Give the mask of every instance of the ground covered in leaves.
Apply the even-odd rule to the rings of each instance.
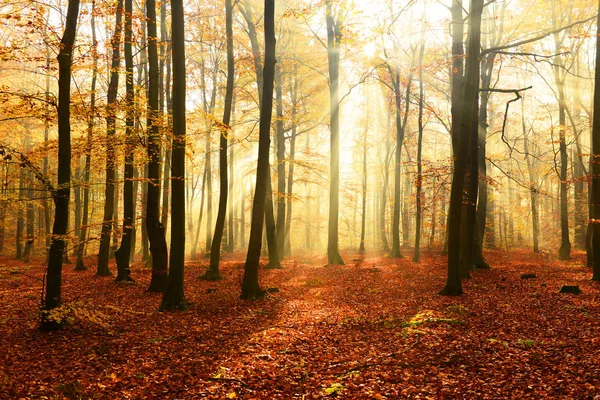
[[[69,264],[64,269],[62,318],[69,323],[62,331],[43,333],[37,330],[44,267],[40,261],[27,264],[6,259],[0,261],[0,398],[168,399],[225,398],[253,399],[370,398],[538,398],[593,399],[600,394],[600,283],[590,282],[591,271],[583,266],[583,254],[564,264],[549,256],[519,251],[487,253],[492,270],[475,272],[464,284],[465,295],[456,298],[437,295],[445,281],[445,258],[436,254],[423,255],[421,264],[373,255],[344,254],[348,265],[327,267],[322,256],[285,260],[285,270],[261,270],[261,287],[280,289],[259,301],[239,300],[243,254],[225,256],[222,268],[224,280],[215,283],[198,280],[209,261],[189,262],[186,271],[186,294],[191,307],[187,312],[158,313],[160,295],[146,293],[151,272],[138,263],[132,267],[137,284],[117,284],[110,278],[95,277],[94,271],[74,272]],[[582,295],[558,294],[561,285],[580,285]],[[520,279],[523,273],[536,274],[534,279]]]

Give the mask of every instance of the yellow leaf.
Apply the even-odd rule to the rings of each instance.
[[[109,376],[110,379],[112,380],[116,380],[116,375],[115,373],[111,373]]]
[[[237,396],[235,392],[232,392],[228,394],[228,398],[231,399],[235,399]]]

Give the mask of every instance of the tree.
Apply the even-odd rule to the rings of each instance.
[[[334,17],[332,0],[326,0],[327,53],[328,57],[329,84],[330,106],[330,128],[331,132],[330,145],[330,182],[329,205],[328,246],[327,252],[328,264],[339,264],[343,265],[344,261],[339,253],[338,227],[339,223],[339,186],[340,174],[339,170],[340,144],[339,111],[340,107],[339,94],[339,81],[340,47],[342,36],[341,27],[342,21]]]
[[[263,76],[263,99],[260,112],[259,139],[256,182],[252,211],[252,217],[249,242],[243,278],[241,298],[250,299],[262,297],[265,293],[259,288],[258,273],[262,243],[262,236],[268,180],[270,179],[269,172],[270,128],[272,116],[275,67],[276,62],[275,53],[276,42],[275,35],[275,19],[274,14],[275,0],[265,0],[264,7],[265,53]]]
[[[107,94],[107,115],[106,120],[107,124],[106,141],[106,179],[104,213],[98,256],[97,275],[102,276],[110,276],[109,264],[110,241],[115,211],[115,140],[117,113],[117,100],[119,81],[120,51],[122,28],[123,0],[118,0],[116,11],[114,33],[111,42],[112,57],[111,62],[110,79]]]
[[[92,63],[93,61],[92,72],[90,109],[88,116],[85,161],[84,171],[83,206],[82,226],[80,231],[79,242],[77,248],[77,254],[75,270],[86,270],[87,268],[83,261],[83,257],[87,238],[89,219],[90,178],[91,164],[91,156],[93,144],[92,140],[94,128],[96,107],[96,89],[98,70],[98,44],[96,36],[96,5],[95,0],[93,0],[91,12],[92,17],[91,21],[92,41]]]
[[[564,66],[561,50],[565,36],[561,37],[559,32],[554,32],[553,35],[556,53],[555,60],[553,64],[553,71],[558,91],[559,119],[559,140],[560,170],[559,174],[560,182],[560,207],[561,245],[558,252],[559,259],[563,260],[570,259],[571,244],[569,237],[568,195],[567,181],[568,159],[566,136],[566,110],[565,87],[566,72]],[[552,1],[552,20],[555,29],[557,26],[556,0]]]
[[[460,249],[459,245],[460,239],[463,190],[465,185],[464,178],[466,172],[469,144],[473,142],[473,135],[477,140],[479,83],[479,72],[480,65],[479,61],[481,41],[481,19],[483,8],[483,0],[471,0],[470,11],[468,46],[464,84],[464,104],[457,110],[453,110],[453,125],[457,122],[454,117],[456,112],[460,112],[460,133],[455,150],[453,178],[451,189],[448,235],[448,271],[446,285],[440,293],[444,295],[461,295],[463,291],[460,273]]]
[[[147,127],[148,180],[146,200],[146,224],[151,253],[152,267],[152,279],[148,290],[152,292],[164,292],[167,281],[168,257],[164,226],[160,222],[159,216],[160,176],[160,134],[159,129],[160,119],[158,99],[159,83],[158,57],[157,50],[156,7],[155,0],[146,0],[147,11],[149,82],[148,94]]]
[[[172,14],[172,49],[173,71],[173,135],[171,175],[173,179],[171,197],[171,242],[168,279],[160,308],[163,310],[188,309],[184,294],[185,229],[185,186],[186,110],[185,106],[186,94],[186,84],[184,18],[183,0],[171,0]]]
[[[123,198],[124,205],[123,222],[123,234],[121,240],[121,244],[115,255],[117,266],[117,281],[122,282],[131,281],[129,264],[133,231],[134,217],[134,199],[133,186],[134,164],[134,156],[136,139],[134,135],[134,108],[133,63],[132,42],[133,38],[132,25],[132,0],[125,0],[125,35],[124,52],[126,68],[125,74],[126,86],[126,97],[125,101],[126,119],[126,136]]]
[[[203,278],[209,280],[217,280],[221,279],[219,268],[220,255],[226,215],[227,210],[228,192],[227,155],[229,133],[231,129],[230,122],[233,98],[235,71],[233,48],[233,11],[232,0],[225,0],[226,14],[227,67],[227,80],[223,120],[220,129],[219,167],[220,175],[220,190],[219,205],[215,229],[211,247],[210,260],[210,266]]]
[[[244,6],[239,8],[248,25],[248,34],[251,44],[254,65],[256,72],[256,80],[258,92],[259,108],[262,113],[262,107],[264,96],[263,92],[264,84],[264,66],[262,62],[261,57],[257,33],[250,1],[246,0]],[[271,269],[276,269],[281,267],[280,262],[280,255],[278,251],[277,240],[273,202],[272,184],[269,171],[269,179],[267,183],[265,206],[265,218],[266,234],[269,258],[269,264],[266,266]]]
[[[416,194],[416,219],[415,242],[415,246],[413,258],[413,262],[420,263],[420,248],[421,234],[422,212],[422,184],[423,180],[422,167],[422,148],[424,124],[423,123],[423,108],[424,94],[423,71],[423,61],[425,45],[425,22],[423,22],[421,30],[421,39],[419,55],[419,100],[418,123],[417,163]]]
[[[64,32],[61,42],[58,56],[59,68],[58,123],[58,187],[53,192],[55,207],[55,217],[52,235],[52,242],[49,250],[48,261],[48,268],[46,274],[46,290],[40,329],[45,330],[58,329],[61,325],[54,320],[49,312],[61,304],[61,286],[63,254],[65,250],[65,236],[67,232],[69,199],[70,198],[71,128],[70,124],[71,76],[72,54],[75,40],[80,0],[69,0]]]
[[[600,85],[597,84],[600,82],[600,2],[599,0],[597,22],[595,79],[596,85],[594,86],[593,109],[592,134],[592,153],[593,162],[591,162],[592,182],[591,193],[592,223],[593,221],[592,244],[593,272],[592,280],[596,281],[600,281],[600,254],[600,160]]]

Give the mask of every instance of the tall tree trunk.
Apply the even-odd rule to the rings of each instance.
[[[285,234],[285,244],[284,255],[291,256],[291,231],[292,209],[293,187],[294,179],[295,157],[295,151],[297,135],[297,121],[296,123],[298,104],[298,71],[299,65],[295,62],[293,72],[293,83],[290,89],[290,96],[292,105],[291,116],[291,135],[290,142],[289,163],[287,185],[287,202],[286,211]]]
[[[208,128],[208,134],[206,140],[206,160],[205,160],[207,171],[207,199],[206,203],[207,207],[206,243],[206,252],[209,252],[212,247],[212,240],[213,232],[212,228],[213,202],[212,169],[212,162],[211,158],[212,154],[211,144],[212,122]],[[213,71],[213,88],[211,96],[210,104],[208,107],[208,114],[212,115],[214,113],[216,94],[216,83],[217,71]],[[206,100],[205,102],[205,108],[206,106]]]
[[[44,120],[44,145],[48,147],[49,135],[49,129],[51,117],[50,100],[50,76],[49,72],[51,67],[51,52],[49,44],[46,42],[46,65],[45,72],[47,70],[45,82],[45,111],[46,117]],[[48,252],[51,244],[51,230],[50,203],[48,199],[43,199],[43,216],[45,240],[45,251]],[[49,164],[48,154],[46,151],[44,155],[42,172],[44,176],[48,176]],[[48,11],[48,19],[50,16],[50,11]]]
[[[148,180],[146,200],[146,227],[149,239],[152,264],[152,279],[148,290],[152,292],[164,292],[167,281],[168,253],[164,227],[159,221],[160,172],[160,132],[159,127],[160,121],[159,104],[159,80],[156,17],[156,5],[155,0],[146,0],[148,39],[148,58],[149,70],[147,124],[148,135],[147,139],[148,169]]]
[[[464,103],[462,107],[452,110],[453,130],[456,124],[455,115],[461,114],[460,119],[460,131],[454,132],[458,138],[455,154],[453,177],[451,189],[448,235],[448,270],[446,286],[440,293],[444,295],[459,295],[463,293],[460,270],[460,239],[464,177],[466,173],[470,143],[477,142],[478,130],[478,117],[477,113],[479,85],[479,59],[481,43],[481,19],[483,7],[483,0],[472,0],[470,6],[470,12],[468,48],[468,55],[466,63],[466,71],[464,81]]]
[[[391,129],[391,113],[388,107],[387,116],[386,133],[385,150],[386,150],[385,159],[383,165],[384,170],[383,173],[383,186],[381,192],[380,202],[379,223],[380,234],[382,245],[382,250],[387,253],[390,249],[386,232],[386,215],[388,214],[387,209],[387,201],[389,185],[389,168],[391,160],[391,143],[390,139]]]
[[[106,179],[104,212],[98,257],[97,275],[102,276],[110,276],[109,263],[111,233],[113,225],[115,198],[115,137],[116,127],[117,99],[119,79],[120,51],[122,28],[123,0],[118,0],[116,12],[114,35],[111,42],[112,56],[110,75],[107,98],[107,115],[106,119],[107,123],[106,144]]]
[[[59,328],[60,324],[47,312],[61,305],[61,285],[63,252],[65,251],[65,244],[64,239],[67,232],[70,189],[71,136],[70,119],[70,98],[72,53],[75,40],[79,10],[79,0],[69,0],[64,34],[62,38],[58,58],[59,67],[58,122],[58,187],[53,193],[55,205],[55,217],[53,229],[52,241],[49,252],[45,286],[46,290],[40,327],[43,330],[51,330]]]
[[[73,178],[73,182],[74,202],[75,203],[74,212],[75,226],[74,237],[79,238],[81,231],[82,205],[81,186],[82,178],[81,165],[81,160],[78,158],[75,162],[75,173]],[[77,254],[77,249],[78,245],[76,240],[76,244],[73,247],[73,255],[76,256]]]
[[[5,236],[5,226],[6,216],[8,201],[6,197],[8,188],[9,180],[8,182],[9,165],[6,161],[2,165],[2,169],[4,173],[2,178],[0,191],[3,199],[0,206],[0,254],[2,254],[4,250]]]
[[[134,135],[134,97],[133,74],[133,61],[132,42],[133,38],[132,25],[132,0],[125,0],[125,34],[124,53],[126,69],[125,71],[126,89],[125,109],[126,113],[126,130],[125,134],[126,138],[125,153],[123,200],[123,230],[121,240],[121,244],[115,255],[117,266],[117,281],[122,282],[133,281],[129,265],[130,259],[131,245],[134,221],[134,194],[133,190],[134,160],[135,144],[136,138]]]
[[[185,43],[184,30],[184,8],[182,0],[171,0],[172,16],[172,48],[173,70],[173,135],[171,175],[173,179],[171,195],[172,210],[171,215],[171,242],[168,280],[161,304],[161,310],[187,310],[187,304],[184,294],[185,229],[185,160],[186,138],[186,111],[185,107],[186,93]]]
[[[207,280],[220,280],[221,276],[219,270],[221,247],[225,224],[225,220],[227,211],[228,191],[227,156],[229,134],[231,130],[230,122],[232,109],[235,71],[233,45],[233,11],[232,0],[225,0],[226,16],[227,67],[227,78],[223,120],[220,129],[219,167],[220,177],[220,191],[219,204],[215,229],[211,247],[210,260],[210,267],[202,277]]]
[[[390,254],[391,257],[402,257],[400,246],[400,217],[402,200],[401,181],[401,161],[402,147],[404,142],[405,132],[409,111],[410,104],[409,100],[413,76],[414,59],[414,55],[408,79],[405,95],[405,107],[404,118],[401,117],[401,106],[400,75],[397,70],[393,71],[391,67],[389,70],[394,91],[396,106],[396,141],[395,164],[394,187],[394,202],[392,226],[392,246]],[[403,229],[406,243],[408,236],[408,228]],[[407,218],[403,218],[404,222],[408,223]]]
[[[423,22],[421,32],[421,40],[419,56],[419,99],[418,124],[417,162],[416,195],[415,193],[416,203],[416,218],[415,241],[415,246],[413,258],[413,262],[420,263],[421,222],[422,224],[422,185],[423,181],[422,166],[422,153],[423,131],[424,127],[423,122],[423,100],[424,96],[423,73],[423,60],[425,45],[425,23]]]
[[[328,242],[327,257],[328,255],[328,264],[345,264],[339,253],[338,233],[339,219],[339,175],[340,141],[339,137],[340,133],[339,128],[339,110],[340,106],[339,95],[339,77],[340,47],[342,35],[341,30],[341,20],[334,20],[332,0],[326,0],[327,49],[328,53],[329,84],[330,104],[330,127],[331,131],[330,146],[330,180],[329,203]]]
[[[592,130],[592,152],[591,173],[592,177],[591,198],[590,206],[592,210],[591,220],[596,221],[593,224],[592,243],[593,273],[592,280],[596,281],[600,281],[600,245],[600,224],[596,222],[600,220],[600,85],[594,85],[593,115]],[[595,81],[600,83],[600,3],[599,1],[597,23],[596,50]]]
[[[133,222],[131,234],[130,249],[130,255],[129,262],[133,263],[135,259],[135,255],[137,236],[137,207],[139,187],[139,174],[138,169],[134,164],[133,173]],[[136,131],[137,132],[134,125],[134,135]]]
[[[367,97],[367,107],[366,116],[367,120],[366,122],[363,140],[363,165],[362,176],[363,180],[362,185],[362,203],[361,210],[362,208],[361,221],[361,235],[360,240],[359,251],[363,252],[366,251],[365,242],[366,220],[366,213],[367,191],[368,187],[367,186],[368,172],[367,168],[368,164],[367,155],[368,157],[368,131],[369,127],[368,100],[368,95]]]
[[[534,159],[530,153],[529,140],[529,136],[526,127],[525,118],[524,101],[521,101],[522,132],[524,139],[524,151],[527,164],[530,183],[530,204],[532,221],[533,249],[534,252],[539,252],[539,228],[538,195],[539,191],[538,186],[539,185],[534,163]]]
[[[197,259],[197,250],[199,242],[200,233],[200,229],[202,221],[205,198],[206,178],[208,170],[205,167],[203,175],[201,189],[201,200],[198,221],[196,227],[195,239],[194,239],[190,257],[193,261]]]
[[[252,218],[250,238],[244,272],[241,297],[247,299],[262,297],[264,293],[259,287],[258,276],[262,237],[263,224],[265,213],[265,204],[267,197],[267,185],[270,178],[269,163],[271,114],[272,115],[275,66],[276,61],[275,56],[276,41],[275,36],[275,0],[265,0],[264,5],[265,53],[263,77],[264,81],[262,92],[264,96],[261,106],[259,132],[259,143],[256,182],[252,211]]]
[[[140,201],[141,215],[141,251],[142,261],[147,266],[151,261],[149,249],[149,242],[146,217],[147,213],[148,178],[148,163],[143,167],[143,179],[141,183],[141,197]],[[142,88],[143,86],[147,100],[149,97],[148,66],[147,49],[147,18],[141,18],[142,37],[139,52],[139,64],[137,78],[137,87]],[[136,133],[140,135],[141,127],[141,111],[137,116],[135,127]],[[136,98],[141,97],[140,92]],[[136,107],[137,110],[142,107]],[[145,128],[149,129],[150,125]],[[143,89],[137,89],[140,91]]]
[[[228,227],[227,231],[228,235],[228,240],[227,251],[232,252],[235,250],[237,237],[237,209],[235,208],[234,185],[235,159],[234,161],[235,151],[234,142],[235,138],[234,130],[236,123],[235,115],[236,95],[234,90],[232,98],[232,105],[231,118],[232,120],[230,133],[229,154],[229,188],[228,190],[230,198],[228,205]],[[234,83],[234,88],[235,90],[235,81]]]
[[[23,242],[22,244],[24,225],[25,225],[23,207],[24,207],[25,199],[24,193],[25,191],[25,180],[26,168],[20,168],[19,177],[19,181],[17,209],[17,222],[15,240],[15,260],[22,260],[23,256]]]
[[[276,110],[277,117],[276,124],[276,145],[277,167],[277,205],[276,220],[277,248],[278,254],[283,257],[285,250],[285,228],[286,200],[285,191],[286,187],[285,182],[286,175],[285,144],[285,140],[283,118],[283,100],[282,77],[281,65],[277,63],[275,71]]]
[[[277,269],[281,268],[280,259],[280,255],[277,244],[277,239],[276,222],[274,216],[273,196],[272,187],[272,182],[270,173],[271,169],[269,164],[269,178],[267,182],[267,191],[265,203],[265,232],[268,250],[269,262],[266,268],[271,269]]]
[[[246,186],[244,176],[242,179],[241,191],[240,214],[240,245],[243,247],[247,246],[246,239]]]
[[[259,103],[259,107],[262,111],[264,82],[264,69],[261,57],[260,49],[250,0],[245,0],[244,7],[240,7],[241,12],[248,25],[248,35],[251,42],[254,64],[256,71],[256,79],[258,91]],[[269,180],[269,184],[267,187],[267,198],[265,201],[265,227],[265,233],[267,237],[267,244],[269,251],[269,267],[276,268],[280,268],[279,259],[279,254],[274,253],[277,251],[276,236],[276,232],[274,210],[272,196],[272,184]],[[270,180],[270,168],[269,166],[269,178]]]
[[[561,245],[558,252],[559,259],[563,260],[570,259],[571,245],[569,237],[568,197],[567,179],[568,163],[568,158],[566,138],[566,109],[565,90],[564,86],[565,80],[564,64],[561,54],[556,54],[553,66],[553,70],[558,92],[559,120],[559,139],[560,171],[559,175],[560,183],[560,215],[561,237]],[[562,42],[558,33],[554,33],[554,39],[556,52],[560,53],[562,46]],[[555,26],[557,25],[555,11],[553,2],[553,21]]]
[[[312,186],[306,180],[304,184],[305,194],[306,192],[305,201],[306,206],[305,208],[306,212],[305,223],[305,245],[306,249],[312,249],[312,236],[311,224],[312,190]],[[310,154],[310,134],[307,133],[306,138],[305,150],[305,154]]]

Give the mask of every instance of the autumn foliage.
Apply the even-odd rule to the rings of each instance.
[[[209,263],[186,263],[186,284],[189,311],[176,313],[157,312],[160,295],[145,292],[152,272],[136,262],[131,271],[138,284],[122,284],[84,272],[64,271],[64,304],[58,316],[68,322],[64,330],[48,333],[38,332],[38,307],[44,268],[41,261],[26,263],[3,260],[0,269],[0,299],[4,310],[0,319],[0,398],[154,398],[256,398],[408,398],[591,398],[599,394],[600,342],[595,333],[600,329],[599,286],[590,280],[580,252],[570,263],[560,262],[547,254],[487,252],[494,269],[475,273],[463,285],[467,296],[452,298],[436,295],[445,280],[445,257],[424,253],[421,264],[372,255],[342,254],[348,262],[346,266],[323,267],[326,258],[308,256],[284,262],[285,270],[261,270],[261,287],[273,288],[264,300],[251,302],[239,300],[243,254],[224,257],[221,282],[197,280]],[[564,284],[578,284],[584,293],[578,296],[557,293]],[[520,279],[523,272],[537,275],[532,279]]]

